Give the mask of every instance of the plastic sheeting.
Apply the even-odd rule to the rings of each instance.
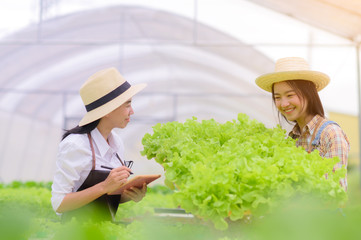
[[[148,84],[146,90],[133,98],[135,114],[127,128],[121,131],[127,150],[127,158],[135,160],[135,172],[140,173],[162,173],[162,168],[152,161],[147,161],[138,154],[142,149],[140,141],[144,134],[151,131],[151,126],[159,122],[182,121],[193,116],[203,119],[213,118],[220,122],[235,119],[238,113],[242,112],[271,126],[275,124],[270,96],[257,88],[253,81],[259,75],[273,70],[273,62],[253,48],[223,33],[203,24],[197,23],[196,28],[197,42],[195,43],[195,23],[190,19],[163,11],[131,6],[115,6],[98,9],[78,12],[48,20],[30,26],[4,39],[5,44],[0,45],[0,64],[2,68],[0,106],[2,127],[0,172],[1,180],[8,181],[16,179],[25,180],[52,180],[57,147],[63,128],[74,127],[85,111],[77,91],[86,78],[98,70],[112,66],[116,66],[131,84],[144,82]],[[207,44],[207,39],[218,40],[235,44],[219,45]]]

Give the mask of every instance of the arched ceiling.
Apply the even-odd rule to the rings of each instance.
[[[131,124],[121,132],[131,159],[139,159],[139,152],[142,148],[140,140],[145,132],[149,131],[154,123],[170,120],[183,120],[192,116],[203,118],[213,117],[217,120],[233,120],[240,111],[271,125],[273,117],[270,96],[257,88],[253,80],[259,75],[274,70],[272,61],[250,46],[224,33],[192,19],[163,11],[135,6],[116,5],[114,6],[78,12],[45,20],[40,23],[29,26],[6,38],[1,40],[0,49],[0,110],[2,114],[0,127],[3,133],[0,139],[0,180],[10,181],[14,179],[52,179],[57,144],[59,140],[59,130],[64,119],[72,119],[75,124],[85,111],[78,94],[78,90],[81,85],[91,74],[105,67],[116,66],[132,84],[147,82],[148,86],[145,91],[139,94],[134,102],[136,124]],[[360,2],[351,0],[287,0],[253,0],[249,2],[259,4],[343,37],[358,42],[360,28]],[[145,161],[137,165],[147,166],[146,174],[159,165]],[[6,169],[17,169],[17,171],[6,171]]]
[[[77,93],[82,83],[97,70],[115,65],[132,84],[144,82],[149,84],[143,94],[148,101],[150,96],[166,94],[175,99],[192,97],[196,100],[213,94],[224,98],[237,97],[239,105],[231,101],[227,104],[214,98],[208,99],[198,106],[193,108],[177,106],[177,117],[187,117],[197,114],[197,109],[205,109],[207,104],[212,107],[210,115],[224,115],[223,111],[227,109],[232,112],[245,112],[254,117],[271,116],[273,111],[264,102],[266,94],[255,87],[254,77],[273,70],[273,63],[258,51],[221,32],[200,23],[195,23],[190,19],[166,12],[139,7],[119,6],[80,12],[45,21],[40,25],[33,25],[7,38],[16,40],[0,46],[0,64],[3,69],[0,81],[3,93],[0,98],[0,108],[7,111],[30,115],[35,115],[45,121],[58,122],[64,114],[68,117],[81,116],[84,110]],[[139,103],[139,112],[145,112],[144,116],[153,114],[157,111],[161,111],[165,102],[161,100],[151,106],[146,103]],[[215,45],[199,40],[208,38],[237,43],[230,45]],[[64,109],[59,103],[59,98],[63,98],[63,94],[67,94]],[[255,96],[261,100],[255,100]]]

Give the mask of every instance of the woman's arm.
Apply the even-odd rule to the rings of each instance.
[[[73,210],[81,207],[93,201],[106,193],[103,186],[103,182],[78,192],[72,192],[67,194],[56,211],[56,212],[61,213]]]
[[[118,188],[124,183],[126,182],[130,174],[129,173],[130,169],[123,166],[122,167],[116,168],[110,171],[109,175],[104,181],[97,184],[93,186],[78,192],[73,192],[66,194],[66,195],[57,209],[56,212],[61,213],[79,208],[93,201],[103,195],[114,191]]]
[[[340,161],[334,166],[333,171],[340,168],[345,167],[347,170],[348,160],[348,153],[350,148],[350,144],[348,139],[346,135],[343,131],[339,126],[334,124],[331,124],[325,128],[321,135],[321,147],[320,152],[321,156],[328,158],[339,157]],[[347,191],[347,172],[345,177],[340,180],[340,185]]]
[[[336,164],[335,168],[341,168],[342,166],[346,166],[347,168],[348,153],[350,148],[350,145],[347,137],[340,127],[338,125],[332,124],[325,128],[321,135],[321,149],[322,156],[328,158],[332,158],[336,156],[340,158],[340,163]]]

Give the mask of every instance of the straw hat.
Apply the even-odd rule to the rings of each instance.
[[[105,69],[98,72],[89,77],[87,81],[81,86],[80,91],[80,95],[86,108],[87,112],[80,122],[79,121],[79,126],[83,126],[101,118],[107,114],[111,112],[117,108],[140,91],[145,88],[146,84],[140,84],[132,86],[126,81],[116,68],[112,67],[112,68]]]
[[[308,63],[302,58],[298,57],[288,57],[286,58],[282,58],[276,61],[275,72],[262,75],[258,77],[255,81],[258,86],[263,89],[269,92],[272,92],[272,85],[275,83],[287,80],[305,80],[312,81],[316,86],[317,91],[319,91],[326,87],[330,81],[330,78],[325,74],[321,72],[315,71],[310,70]]]

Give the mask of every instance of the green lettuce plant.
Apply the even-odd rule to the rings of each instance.
[[[285,201],[291,198],[317,197],[325,203],[325,208],[335,208],[343,204],[347,199],[347,194],[339,183],[340,178],[345,177],[346,169],[332,170],[334,165],[340,160],[336,157],[330,160],[320,157],[317,150],[309,154],[303,149],[296,147],[293,139],[286,137],[285,131],[278,126],[271,129],[256,120],[250,120],[246,114],[239,114],[237,119],[221,124],[212,119],[199,121],[194,117],[183,122],[170,122],[163,124],[158,124],[153,127],[153,134],[146,133],[142,140],[144,149],[141,154],[161,164],[165,168],[166,185],[177,190],[174,195],[174,201],[187,211],[205,220],[211,220],[217,229],[226,229],[229,221],[236,221],[242,219],[246,213],[250,213],[254,216],[266,215]],[[328,172],[328,179],[324,176]]]

